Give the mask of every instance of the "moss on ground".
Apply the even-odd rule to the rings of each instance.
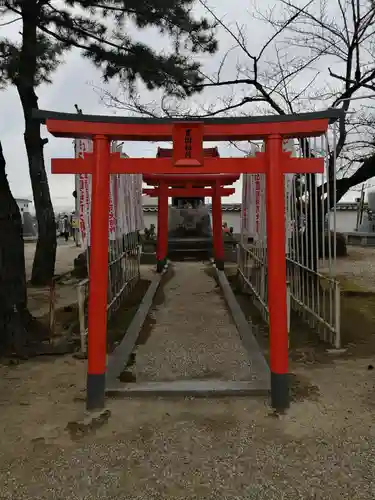
[[[108,324],[107,339],[108,352],[112,352],[113,350],[123,338],[137,311],[150,285],[151,281],[141,278],[137,283],[133,289],[128,295],[117,311],[113,315]]]
[[[375,293],[357,284],[352,280],[338,276],[341,288],[341,331],[342,347],[347,349],[346,353],[341,358],[367,358],[375,354]],[[290,356],[293,361],[310,364],[331,362],[335,358],[327,353],[327,348],[332,348],[330,344],[322,341],[316,331],[307,325],[297,314],[293,314],[290,336]],[[233,269],[228,269],[226,274],[239,303],[248,320],[252,322],[257,339],[264,351],[266,357],[268,357],[268,326],[264,321],[259,311],[248,294],[241,291],[236,273]]]

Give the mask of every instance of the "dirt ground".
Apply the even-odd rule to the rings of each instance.
[[[338,259],[334,271],[341,285],[341,334],[343,346],[347,348],[349,355],[356,357],[368,357],[372,356],[375,362],[375,248],[348,247],[348,257]]]
[[[66,242],[59,239],[57,248],[55,274],[63,274],[73,269],[74,260],[82,250],[74,245],[73,241]],[[34,287],[28,286],[28,292],[29,308],[33,315],[40,318],[47,315],[49,310],[49,305],[50,287]],[[56,285],[56,309],[61,308],[77,302],[76,284],[78,283],[78,279],[71,279],[62,284]],[[29,280],[31,276],[32,265],[36,246],[35,242],[29,242],[25,244],[25,255],[26,279]]]
[[[56,258],[55,274],[60,274],[65,272],[69,270],[73,267],[73,262],[76,257],[82,252],[81,248],[75,246],[73,239],[66,242],[59,237],[58,242]],[[36,243],[32,242],[26,242],[25,245],[25,257],[26,275],[27,279],[30,279],[33,261],[36,245]]]
[[[66,430],[67,423],[82,414],[82,399],[85,382],[85,363],[69,356],[57,358],[42,358],[12,366],[0,366],[0,392],[2,444],[0,451],[0,499],[104,499],[111,500],[154,499],[224,499],[295,500],[299,499],[344,500],[373,500],[375,496],[375,431],[374,420],[375,402],[374,371],[370,369],[375,360],[371,354],[367,357],[333,358],[329,363],[290,361],[293,378],[293,404],[285,415],[275,416],[264,399],[231,398],[218,400],[108,400],[108,409],[112,412],[109,422],[94,433],[78,439]],[[159,304],[155,313],[164,315],[165,324],[169,324],[171,337],[165,366],[159,361],[161,370],[193,370],[194,358],[171,365],[173,346],[177,347],[179,335],[189,336],[187,325],[182,323],[181,311],[170,307],[172,294],[185,294],[176,272],[164,292],[164,304]],[[368,268],[370,261],[375,263],[375,255],[360,250],[362,262],[352,266],[353,255],[342,265],[341,274],[350,273],[355,282],[355,268],[363,285],[363,267]],[[215,290],[210,290],[210,277],[205,274],[207,283],[201,292],[215,293],[214,323],[228,329],[228,315]],[[212,303],[192,297],[197,313]],[[216,359],[225,368],[232,359],[228,354],[228,359]],[[198,367],[205,363],[204,354],[199,350]],[[61,263],[66,254],[60,249]],[[191,275],[192,281],[196,279],[195,270]],[[152,374],[158,368],[152,363]]]

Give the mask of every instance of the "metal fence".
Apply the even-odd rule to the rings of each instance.
[[[115,241],[110,241],[109,256],[108,287],[107,302],[108,322],[123,303],[126,298],[132,291],[140,278],[140,268],[141,246],[138,242],[138,233],[130,233]],[[81,350],[84,354],[87,350],[87,328],[89,283],[89,278],[86,278],[77,285],[77,295],[79,319],[81,343]]]
[[[320,157],[325,159],[325,174],[313,174],[297,175],[293,177],[289,191],[286,190],[286,246],[288,318],[289,326],[293,329],[293,320],[298,316],[318,333],[321,339],[337,348],[341,347],[340,328],[340,287],[335,275],[337,235],[336,230],[336,125],[332,127],[323,137],[302,140],[295,140],[292,154],[298,157]],[[238,247],[238,272],[241,277],[244,291],[250,293],[264,320],[268,322],[267,270],[266,213],[265,195],[260,203],[259,229],[257,234],[248,234],[245,229],[241,231],[241,241]],[[249,207],[243,207],[243,211]]]

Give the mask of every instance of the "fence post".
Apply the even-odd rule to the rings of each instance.
[[[287,284],[287,321],[288,341],[288,348],[290,347],[290,343],[291,323],[291,286],[290,281],[287,281],[286,286]]]
[[[78,310],[79,320],[80,336],[81,350],[82,354],[87,354],[87,339],[86,335],[85,314],[85,292],[86,280],[78,284],[77,289]]]
[[[335,280],[335,348],[340,349],[341,347],[341,293],[340,286],[339,282]]]

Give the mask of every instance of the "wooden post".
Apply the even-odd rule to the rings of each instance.
[[[105,399],[105,384],[107,341],[106,337],[107,327],[107,295],[108,273],[108,236],[109,184],[110,140],[105,136],[94,136],[94,167],[92,173],[92,194],[91,217],[90,246],[91,246],[90,259],[89,301],[88,308],[88,362],[87,385],[87,410],[104,409]]]
[[[218,269],[223,270],[224,268],[224,245],[223,240],[222,217],[222,211],[220,190],[220,186],[218,182],[216,182],[213,188],[214,190],[212,198],[212,213],[213,235],[213,241],[215,262]]]
[[[158,208],[158,217],[157,240],[157,272],[162,272],[166,264],[168,251],[168,194],[167,190],[168,186],[162,180],[159,185]]]
[[[278,135],[272,135],[267,138],[266,145],[267,164],[266,185],[267,248],[268,270],[268,293],[270,344],[271,394],[271,402],[273,407],[278,410],[283,410],[289,407],[288,342],[287,311],[287,297],[285,243],[285,200],[284,177],[282,161],[282,137]]]

